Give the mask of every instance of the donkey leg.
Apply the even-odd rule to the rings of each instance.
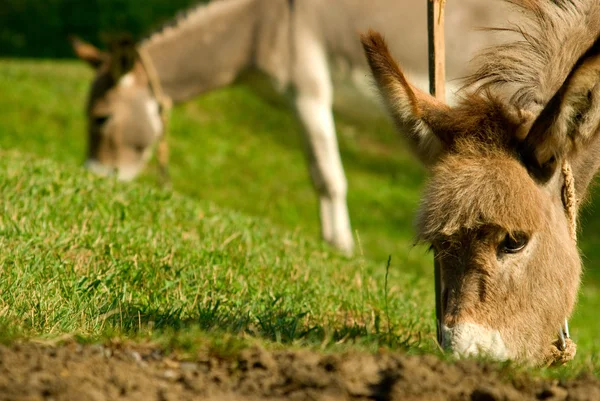
[[[345,252],[351,253],[353,248],[353,242],[346,200],[347,184],[339,153],[331,111],[325,104],[312,97],[299,94],[296,100],[296,106],[301,119],[304,125],[308,148],[311,178],[319,196],[322,235],[326,241]]]
[[[351,253],[353,249],[353,241],[346,200],[347,184],[339,152],[332,112],[332,85],[329,72],[326,55],[320,43],[306,35],[300,35],[296,38],[296,63],[294,67],[294,82],[296,91],[295,104],[299,117],[305,128],[311,176],[320,200],[320,210],[322,233],[324,239],[339,249],[347,253]]]

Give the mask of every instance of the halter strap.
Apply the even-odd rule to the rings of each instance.
[[[569,161],[565,160],[562,165],[562,171],[564,182],[562,192],[562,201],[569,224],[570,235],[573,241],[577,242],[577,211],[578,203],[575,186],[575,181]]]
[[[170,180],[168,169],[169,155],[168,138],[170,114],[172,107],[172,99],[164,93],[157,71],[146,49],[141,46],[138,50],[140,61],[148,77],[149,86],[154,96],[160,107],[160,116],[163,128],[163,131],[157,146],[157,158],[159,170],[160,180],[163,185],[169,184]]]
[[[562,164],[561,171],[563,176],[562,201],[569,226],[569,231],[572,241],[576,243],[577,239],[577,215],[578,201],[576,193],[575,182],[571,166],[569,162],[565,159]],[[564,326],[559,328],[558,339],[556,343],[556,350],[552,349],[549,364],[563,364],[573,359],[576,352],[576,344],[571,340],[568,325],[568,320],[565,319]]]

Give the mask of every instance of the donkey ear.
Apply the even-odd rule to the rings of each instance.
[[[107,59],[107,54],[99,50],[99,49],[75,36],[70,36],[69,40],[77,57],[87,62],[92,68],[96,69],[100,67]]]
[[[379,33],[370,30],[366,35],[361,35],[361,40],[371,69],[377,85],[385,103],[399,130],[407,139],[417,157],[427,166],[434,164],[443,153],[445,148],[451,143],[451,138],[446,135],[441,127],[441,123],[450,116],[451,109],[445,104],[410,84],[391,55],[383,38]]]
[[[560,159],[571,156],[573,151],[581,148],[592,139],[597,132],[600,125],[600,37],[592,46],[577,62],[562,85],[534,121],[522,145],[521,154],[523,160],[531,175],[541,183],[546,182],[553,174]]]
[[[111,50],[110,73],[114,80],[117,81],[123,76],[132,70],[138,57],[137,49],[134,42],[130,36],[123,36],[119,38],[112,40],[110,46]]]

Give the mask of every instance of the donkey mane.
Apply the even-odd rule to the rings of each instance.
[[[174,18],[168,21],[142,39],[141,44],[145,45],[150,44],[156,40],[173,37],[183,34],[187,26],[192,26],[201,25],[210,22],[216,12],[221,12],[223,8],[235,8],[255,0],[213,0],[209,2],[197,4],[179,12]]]
[[[490,28],[497,31],[517,34],[517,39],[491,47],[479,53],[475,58],[476,72],[466,78],[458,106],[440,113],[442,118],[428,118],[427,123],[446,145],[449,154],[434,168],[433,178],[426,188],[416,222],[419,239],[432,241],[438,235],[451,236],[461,229],[475,229],[490,224],[500,225],[503,230],[510,232],[518,229],[533,232],[546,217],[538,208],[529,206],[542,204],[542,199],[532,177],[528,176],[524,158],[528,149],[521,145],[514,147],[520,141],[536,141],[536,128],[541,127],[540,134],[547,136],[546,124],[550,124],[557,116],[547,115],[549,102],[570,103],[574,96],[567,100],[559,92],[565,90],[565,82],[569,83],[570,90],[583,88],[581,104],[592,107],[592,93],[588,91],[598,79],[596,73],[600,68],[588,68],[589,73],[574,73],[586,54],[600,45],[600,2],[585,0],[502,0],[517,9],[523,15],[519,22],[507,28]],[[581,141],[594,131],[585,127],[586,120],[573,111],[567,124],[570,132],[578,131]],[[555,152],[554,144],[570,139],[558,137],[547,147],[549,152]]]
[[[532,111],[538,110],[549,102],[569,75],[577,61],[592,45],[600,33],[600,2],[584,0],[554,0],[550,1],[530,0],[503,0],[517,9],[523,17],[520,21],[505,28],[489,28],[496,31],[506,31],[517,34],[518,40],[491,47],[479,53],[475,58],[476,72],[465,80],[465,88],[474,86],[481,90],[508,90],[512,95],[510,102],[518,108]]]

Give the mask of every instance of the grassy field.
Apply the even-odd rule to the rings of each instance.
[[[3,194],[0,219],[0,326],[6,338],[15,335],[54,337],[73,334],[91,339],[107,336],[152,337],[186,346],[209,337],[222,340],[226,333],[276,344],[333,348],[357,347],[372,350],[382,346],[414,352],[434,352],[432,262],[424,248],[413,246],[412,218],[425,175],[384,121],[337,116],[337,126],[349,184],[349,203],[353,227],[360,242],[359,256],[349,259],[336,254],[319,241],[316,200],[306,171],[300,126],[285,101],[262,87],[260,96],[245,83],[207,95],[176,108],[172,119],[172,172],[174,192],[159,189],[152,169],[134,186],[90,177],[81,167],[85,145],[83,107],[91,72],[79,62],[34,62],[5,60],[0,62],[0,185]],[[584,212],[581,246],[585,256],[586,274],[578,308],[572,322],[572,333],[580,352],[568,372],[599,368],[598,352],[600,261],[600,217],[593,202]]]

